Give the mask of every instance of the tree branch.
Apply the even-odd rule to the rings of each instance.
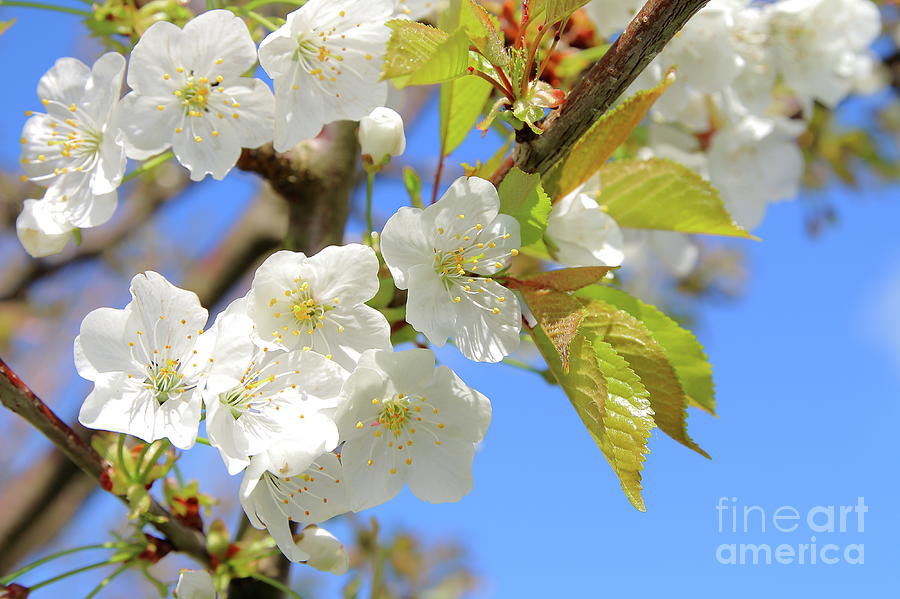
[[[545,173],[562,157],[567,154],[573,145],[604,112],[622,95],[635,79],[694,14],[706,4],[709,0],[649,0],[607,52],[581,79],[571,91],[562,107],[545,120],[542,135],[536,135],[525,127],[521,132],[513,156],[513,163],[524,171]],[[498,180],[505,173],[498,173]]]
[[[0,403],[26,420],[60,449],[64,455],[97,482],[107,466],[103,459],[70,427],[65,423],[39,398],[30,389],[0,358]],[[187,554],[204,564],[209,564],[209,555],[206,549],[205,537],[201,532],[183,525],[154,500],[149,511],[152,516],[165,519],[160,523],[154,525],[173,545],[179,551]],[[124,503],[128,501],[123,497],[119,497]]]

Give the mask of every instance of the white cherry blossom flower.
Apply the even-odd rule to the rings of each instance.
[[[795,140],[806,125],[802,122],[748,116],[717,132],[708,151],[710,180],[720,192],[727,209],[738,224],[749,230],[756,228],[762,222],[768,202],[791,199],[797,195],[804,166],[802,154]]]
[[[598,203],[596,198],[600,191],[600,179],[598,175],[584,185],[575,190],[554,204],[549,216],[545,234],[556,247],[552,249],[555,259],[564,265],[572,267],[589,266],[618,266],[622,264],[624,243],[621,230],[615,221]]]
[[[230,474],[236,474],[250,464],[250,457],[267,451],[277,443],[291,436],[321,437],[321,445],[314,441],[316,455],[325,450],[324,445],[335,446],[336,430],[332,419],[347,372],[342,367],[318,354],[299,350],[290,352],[270,351],[253,343],[254,324],[246,314],[246,302],[244,298],[234,301],[218,318],[212,330],[216,343],[213,352],[214,361],[209,370],[204,396],[207,413],[206,426],[211,444],[219,450]]]
[[[450,336],[465,356],[474,361],[497,362],[518,347],[521,324],[521,312],[517,297],[490,276],[505,268],[511,257],[517,255],[520,242],[518,223],[513,217],[499,213],[499,197],[493,185],[484,179],[463,177],[455,181],[439,201],[424,209],[402,207],[385,225],[381,240],[383,256],[393,275],[397,288],[409,290],[406,319],[415,329],[425,334],[434,345],[442,346]]]
[[[872,64],[869,58],[869,47],[881,32],[881,21],[878,7],[868,0],[783,0],[768,6],[771,38],[779,69],[788,85],[800,94],[817,99],[829,106],[834,106],[850,92],[859,78],[866,75]]]
[[[333,359],[341,366],[352,369],[361,353],[368,349],[387,349],[391,348],[389,325],[382,313],[364,304],[378,291],[378,259],[372,249],[357,243],[344,246],[329,246],[310,258],[299,252],[279,251],[268,258],[256,272],[247,301],[247,312],[256,327],[260,345],[288,350],[305,349],[314,351]]]
[[[41,218],[25,218],[46,235],[56,235],[60,229],[87,228],[103,224],[112,216],[117,204],[117,189],[123,177],[126,158],[121,134],[115,124],[125,60],[118,53],[106,53],[90,67],[75,58],[62,58],[41,78],[37,92],[47,113],[32,113],[22,132],[21,164],[26,178],[49,187],[40,210]]]
[[[602,37],[607,38],[623,30],[637,13],[644,6],[644,0],[594,0],[585,5],[585,10],[593,22],[598,33]]]
[[[64,216],[58,213],[58,203],[32,199],[26,199],[23,208],[16,221],[16,231],[20,242],[29,255],[33,257],[42,257],[57,254],[63,250],[72,237],[73,226],[67,222]]]
[[[476,445],[483,439],[491,419],[491,405],[487,398],[469,387],[451,370],[444,366],[435,368],[434,354],[425,348],[399,352],[369,351],[361,356],[358,368],[352,373],[344,388],[348,404],[338,423],[343,445],[341,456],[352,510],[357,511],[380,504],[394,497],[406,482],[418,498],[433,503],[457,501],[472,489],[471,469]]]
[[[256,455],[245,472],[240,491],[241,504],[251,524],[258,529],[266,528],[286,557],[293,562],[310,561],[318,547],[301,547],[295,541],[290,529],[290,521],[305,523],[318,523],[348,511],[348,506],[343,471],[337,455],[328,452],[306,462],[307,466],[298,470],[294,468],[305,460],[296,460],[288,467],[271,461],[269,454]]]
[[[359,139],[362,156],[377,167],[390,158],[402,155],[406,147],[403,118],[393,109],[385,107],[378,107],[360,120],[359,129]]]
[[[180,572],[178,581],[174,591],[174,597],[177,599],[216,599],[217,595],[211,575],[206,570],[191,570],[185,569]]]
[[[80,409],[79,422],[88,427],[133,435],[149,443],[167,437],[177,448],[188,449],[195,443],[201,410],[200,386],[211,359],[208,354],[212,335],[202,335],[208,314],[194,293],[176,287],[159,274],[149,271],[134,277],[131,283],[132,301],[123,309],[99,308],[86,315],[75,343],[75,361],[79,374],[96,384]]]
[[[157,22],[147,29],[132,52],[127,77],[128,85],[134,90],[122,100],[122,127],[125,132],[129,157],[143,160],[171,147],[180,163],[190,170],[192,180],[201,180],[207,173],[221,180],[236,163],[242,147],[254,148],[272,140],[274,101],[271,91],[261,80],[241,76],[256,63],[256,48],[243,21],[227,10],[210,10],[188,22],[183,30],[168,22]]]
[[[380,80],[384,53],[390,31],[385,24],[394,14],[394,0],[311,0],[303,6],[287,15],[285,24],[265,38],[259,47],[259,60],[262,67],[273,80],[275,89],[275,127],[274,146],[277,151],[286,151],[301,141],[315,137],[324,125],[337,120],[359,120],[376,107],[384,105],[387,97],[387,83]]]
[[[414,20],[433,16],[439,12],[445,10],[449,5],[449,0],[395,0],[395,14],[407,17]]]
[[[349,570],[349,556],[346,550],[339,540],[326,530],[312,523],[304,528],[298,536],[296,542],[299,549],[310,556],[305,563],[310,566],[319,570],[338,575],[344,575]]]

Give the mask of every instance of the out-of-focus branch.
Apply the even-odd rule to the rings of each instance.
[[[96,480],[88,476],[59,451],[54,448],[32,466],[14,478],[7,481],[0,496],[0,572],[7,572],[32,552],[44,546],[57,535],[61,527],[68,523],[91,493],[98,488]],[[82,431],[77,431],[78,436],[83,436]]]
[[[626,90],[640,73],[676,34],[692,16],[706,4],[709,0],[649,0],[606,53],[581,79],[570,92],[565,103],[559,110],[547,118],[542,135],[536,135],[527,128],[522,128],[511,162],[506,165],[507,169],[514,164],[526,172],[547,172],[573,145],[587,130]],[[500,180],[505,173],[500,172],[494,177]]]
[[[238,168],[260,174],[276,193],[286,200],[289,209],[288,230],[284,245],[289,249],[312,254],[328,245],[341,243],[349,211],[350,197],[355,181],[354,175],[359,161],[355,122],[343,121],[328,125],[316,139],[301,143],[286,153],[276,153],[270,144],[254,150],[244,150],[238,163]]]
[[[26,420],[59,448],[66,457],[94,480],[96,485],[107,465],[101,457],[70,427],[64,422],[0,359],[0,403]],[[148,513],[162,521],[154,525],[177,550],[187,554],[204,564],[209,564],[209,555],[206,549],[205,537],[201,532],[183,525],[154,500]]]
[[[0,301],[20,297],[29,289],[32,284],[67,267],[85,262],[98,257],[118,246],[132,236],[136,230],[148,222],[164,203],[178,194],[188,183],[186,172],[175,164],[161,165],[157,170],[167,170],[164,177],[155,172],[152,178],[138,179],[128,201],[125,214],[114,226],[100,227],[85,233],[83,243],[70,254],[52,259],[29,260],[18,268],[6,266],[0,281]]]

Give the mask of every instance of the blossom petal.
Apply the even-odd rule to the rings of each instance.
[[[390,269],[396,286],[400,289],[408,289],[407,275],[410,270],[417,265],[427,264],[434,260],[432,245],[425,235],[421,209],[410,207],[401,207],[387,222],[383,229],[381,237],[381,248],[385,261]]]

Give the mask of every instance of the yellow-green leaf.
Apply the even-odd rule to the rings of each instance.
[[[562,366],[563,370],[567,370],[569,365],[569,346],[577,331],[583,315],[581,303],[574,297],[566,293],[544,288],[518,287],[543,332],[550,341]]]
[[[398,87],[438,83],[453,79],[466,73],[469,62],[469,41],[464,31],[460,30],[451,35],[441,30],[424,24],[403,19],[395,19],[386,24],[393,30],[386,48],[383,78],[393,80]]]
[[[641,471],[647,450],[647,440],[654,425],[653,414],[646,392],[637,376],[611,346],[598,339],[592,341],[579,333],[570,345],[571,369],[564,371],[550,341],[536,328],[532,333],[537,346],[546,359],[548,367],[563,389],[590,434],[614,470],[627,497],[638,510],[645,511],[645,505],[641,495]]]
[[[527,246],[538,241],[542,238],[552,206],[549,198],[542,188],[540,175],[533,173],[526,173],[514,166],[505,176],[498,189],[501,204],[500,213],[511,215],[519,222],[522,247]]]
[[[590,1],[591,0],[532,0],[529,5],[529,18],[533,20],[538,18],[547,25],[551,25],[567,17]]]
[[[475,0],[463,0],[461,5],[459,25],[466,31],[471,42],[492,65],[505,66],[509,64],[509,57],[505,49],[505,40],[498,30],[498,25],[495,18],[489,13]]]
[[[598,200],[619,225],[625,227],[676,231],[688,233],[730,236],[757,239],[733,221],[715,188],[689,168],[669,160],[655,158],[648,160],[618,160],[609,163],[600,168],[602,187]]]
[[[679,379],[691,405],[702,409],[714,415],[716,405],[712,369],[702,346],[693,334],[679,325],[656,307],[643,302],[621,290],[606,286],[594,285],[578,291],[576,295],[605,302],[627,312],[645,325],[665,352]]]
[[[554,198],[563,197],[586,181],[603,166],[621,144],[625,142],[635,127],[639,124],[655,101],[675,79],[671,72],[664,77],[662,82],[652,89],[641,91],[630,97],[618,106],[602,115],[577,141],[566,156],[552,166],[543,179],[546,191]]]
[[[571,292],[596,283],[603,279],[608,273],[617,267],[595,266],[577,267],[561,269],[545,272],[520,280],[521,286],[551,289],[562,292]]]
[[[640,378],[649,395],[650,404],[654,411],[656,424],[667,434],[678,442],[708,458],[708,454],[691,439],[687,431],[687,398],[675,371],[663,349],[646,326],[627,312],[599,300],[584,300],[585,310],[579,330],[586,334],[591,333],[611,345],[628,363],[630,367]]]
[[[473,128],[474,124],[481,114],[482,109],[492,90],[490,83],[478,77],[472,76],[465,76],[441,84],[440,103],[440,119],[441,151],[443,156],[449,155],[461,144]]]

